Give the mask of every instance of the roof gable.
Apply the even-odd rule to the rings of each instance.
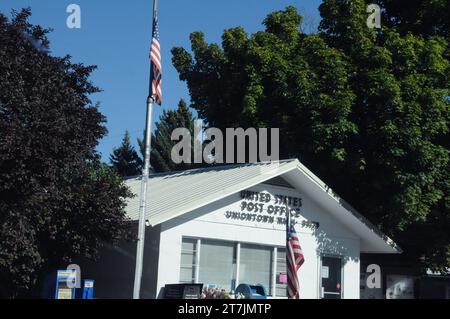
[[[323,207],[361,238],[362,251],[369,252],[397,253],[401,251],[398,246],[337,195],[324,183],[297,160],[293,159],[284,161],[233,165],[197,169],[166,174],[155,174],[150,176],[147,195],[147,211],[146,218],[151,226],[155,226],[164,222],[261,183],[273,181],[280,177],[289,185],[308,196],[317,203]],[[139,217],[139,198],[141,177],[126,180],[127,185],[136,196],[128,201],[126,210],[129,218],[137,221]]]

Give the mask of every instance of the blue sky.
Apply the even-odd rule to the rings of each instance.
[[[72,61],[89,65],[96,64],[98,68],[90,79],[104,91],[91,97],[94,102],[100,102],[100,110],[107,118],[108,135],[99,143],[98,150],[102,155],[104,161],[108,161],[109,155],[114,147],[119,145],[126,129],[130,131],[134,144],[137,137],[141,137],[145,123],[145,103],[148,90],[149,63],[148,54],[151,34],[152,0],[134,0],[130,1],[108,0],[0,0],[0,11],[10,16],[10,10],[30,6],[33,14],[30,22],[55,29],[50,35],[52,54],[58,56],[69,54],[73,57]],[[220,42],[223,29],[242,25],[249,34],[263,29],[261,22],[268,13],[293,5],[317,23],[321,20],[317,11],[321,0],[228,0],[224,1],[214,0],[159,0],[159,20],[163,65],[163,109],[173,109],[182,97],[189,102],[189,94],[185,83],[180,81],[177,73],[171,63],[170,49],[175,46],[182,46],[190,50],[189,34],[194,31],[203,31],[208,42]],[[66,25],[67,16],[66,9],[69,4],[78,4],[81,8],[81,29],[69,29]],[[162,112],[161,107],[156,107],[153,119],[157,120]]]

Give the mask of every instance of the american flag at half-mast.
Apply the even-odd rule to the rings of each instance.
[[[150,53],[151,64],[150,87],[150,97],[152,97],[154,102],[160,105],[162,104],[162,72],[161,53],[159,37],[158,20],[156,13],[155,12],[153,23],[153,28],[152,41]]]
[[[304,258],[297,234],[293,225],[291,225],[288,233],[287,244],[287,277],[287,281],[288,298],[293,299],[299,299],[299,295],[300,285],[298,275],[298,271],[304,262]]]

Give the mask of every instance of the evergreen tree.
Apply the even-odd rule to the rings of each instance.
[[[152,136],[150,163],[153,171],[156,172],[165,172],[183,170],[199,167],[199,164],[187,163],[175,164],[171,158],[171,152],[173,147],[177,142],[171,140],[171,136],[174,129],[179,128],[187,128],[191,134],[192,144],[195,138],[194,133],[194,127],[196,119],[187,106],[186,102],[182,99],[180,99],[177,110],[164,110],[159,120],[156,124],[156,128]],[[145,150],[145,146],[142,140],[139,139],[138,142],[140,146],[142,157],[144,157]],[[192,163],[193,161],[193,151],[192,153]]]
[[[142,161],[139,156],[130,142],[130,136],[128,131],[126,131],[120,147],[114,149],[110,157],[110,162],[118,174],[123,177],[140,175],[142,168]]]

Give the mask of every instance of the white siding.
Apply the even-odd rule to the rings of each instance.
[[[207,238],[237,242],[258,244],[272,246],[285,246],[285,225],[280,225],[227,219],[224,213],[228,210],[239,211],[240,194],[235,194],[191,212],[163,223],[161,229],[159,268],[157,288],[159,292],[164,285],[179,282],[181,248],[182,237]],[[319,288],[320,283],[319,272],[321,254],[341,256],[344,260],[343,273],[343,298],[359,298],[359,265],[360,239],[331,215],[322,208],[295,191],[290,189],[261,184],[249,189],[255,191],[261,191],[298,197],[302,197],[303,203],[300,220],[319,222],[320,226],[317,232],[297,224],[296,229],[304,252],[305,262],[299,272],[301,284],[301,297],[311,299],[319,298],[320,293]]]

